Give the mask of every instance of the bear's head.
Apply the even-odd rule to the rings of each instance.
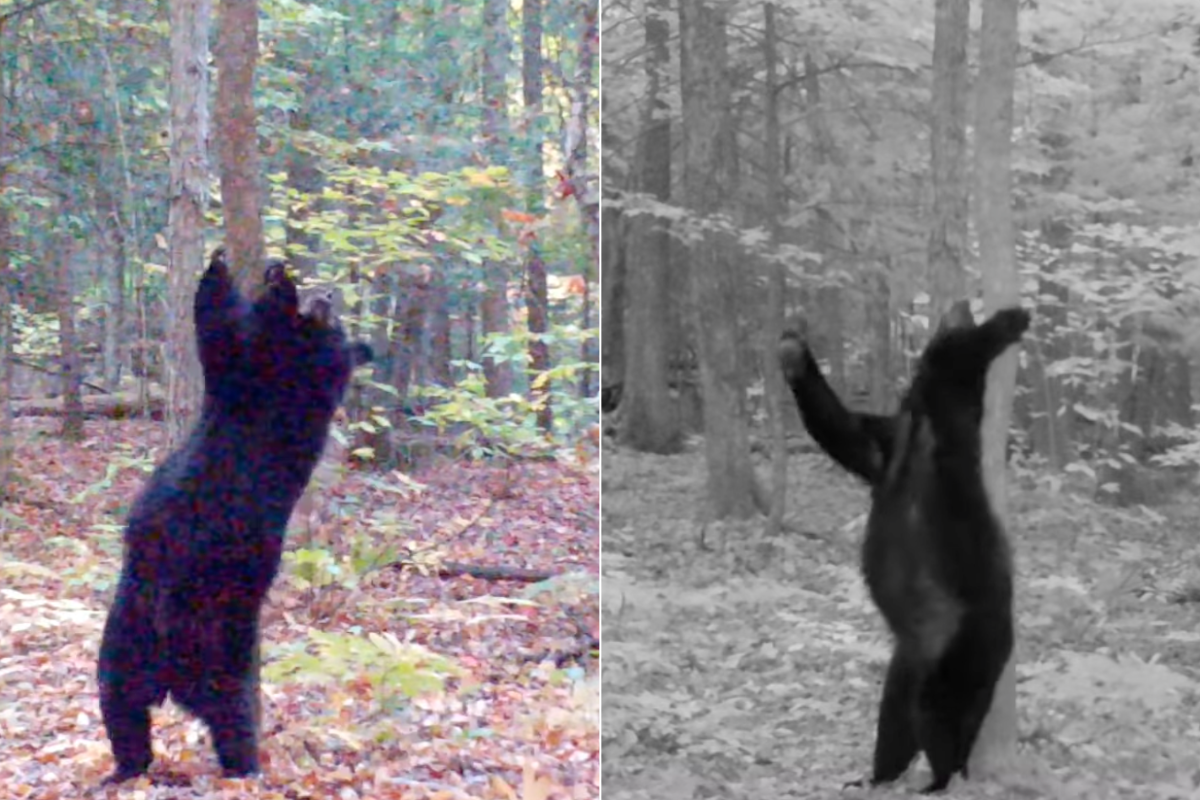
[[[287,273],[286,264],[281,258],[268,261],[264,277],[264,290],[253,306],[249,357],[259,400],[271,403],[275,409],[308,412],[320,417],[331,416],[341,400],[354,368],[372,361],[373,353],[368,343],[349,340],[335,316],[332,292],[316,292],[301,300],[296,286]]]

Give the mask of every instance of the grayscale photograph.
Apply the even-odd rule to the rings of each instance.
[[[605,800],[684,798],[846,798],[932,794],[968,798],[1200,798],[1200,164],[1200,7],[1188,1],[1024,0],[856,2],[606,2],[602,9],[601,285],[602,771]]]

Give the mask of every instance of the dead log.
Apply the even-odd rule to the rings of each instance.
[[[147,415],[156,420],[163,419],[165,408],[165,398],[160,394],[153,392],[148,394],[145,404],[141,403],[137,392],[119,392],[114,394],[100,395],[87,395],[83,397],[83,414],[85,419],[105,418],[110,419],[122,419]],[[39,398],[24,400],[13,400],[12,407],[14,416],[51,417],[60,417],[64,415],[63,401],[61,397],[54,398]]]
[[[442,561],[434,567],[430,566],[425,567],[441,578],[470,577],[488,581],[511,581],[523,583],[535,583],[548,580],[560,573],[550,571],[534,570],[516,567],[476,565],[450,561]],[[420,571],[421,567],[410,560],[402,559],[389,564],[391,568],[398,570],[409,568]]]

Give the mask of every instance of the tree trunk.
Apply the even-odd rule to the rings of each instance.
[[[299,107],[291,113],[289,121],[289,136],[286,146],[285,163],[287,187],[303,198],[298,203],[286,202],[285,237],[288,258],[302,276],[316,275],[317,255],[321,240],[319,235],[307,230],[307,221],[315,204],[320,202],[317,196],[323,186],[323,177],[316,156],[305,139],[311,129],[312,107],[319,95],[320,81],[316,75],[308,71],[304,78],[305,84]],[[311,68],[306,65],[296,64],[292,68],[303,72]]]
[[[118,391],[123,360],[124,299],[125,281],[125,233],[122,226],[122,215],[119,201],[113,191],[114,186],[109,175],[99,174],[95,183],[95,203],[101,219],[98,225],[100,231],[96,248],[96,258],[103,272],[102,284],[105,292],[104,323],[102,352],[103,364],[103,384],[110,391]]]
[[[264,260],[259,158],[253,90],[258,50],[258,0],[221,0],[219,20],[219,38],[215,54],[218,73],[216,105],[216,129],[219,133],[220,185],[227,251],[235,280],[241,289],[248,292],[260,284]]]
[[[1017,401],[1014,411],[1019,425],[1029,432],[1030,444],[1034,452],[1044,456],[1053,470],[1060,471],[1074,460],[1074,443],[1072,439],[1073,419],[1071,392],[1061,376],[1050,374],[1047,366],[1059,360],[1070,357],[1073,333],[1068,322],[1069,293],[1066,287],[1054,280],[1053,267],[1046,267],[1038,279],[1037,303],[1035,307],[1032,329],[1035,334],[1025,342],[1026,364],[1023,374],[1028,393]],[[1069,254],[1063,253],[1063,260],[1069,259]]]
[[[58,291],[57,301],[61,354],[60,373],[62,384],[64,414],[62,421],[61,436],[65,441],[76,442],[83,440],[84,433],[80,367],[74,313],[74,302],[71,275],[72,264],[76,247],[74,237],[70,229],[71,209],[64,203],[61,210],[62,228],[60,232],[61,244],[56,248]]]
[[[430,331],[428,361],[430,373],[428,377],[440,386],[449,386],[453,384],[450,364],[452,357],[451,334],[450,295],[445,276],[451,265],[444,262],[438,262],[426,296],[429,307],[428,313]]]
[[[485,152],[491,165],[510,166],[509,150],[511,133],[508,115],[507,73],[510,61],[511,39],[507,18],[508,0],[484,0],[481,87],[483,102],[482,122]],[[508,296],[508,284],[511,271],[507,263],[488,260],[483,264],[484,288],[480,304],[480,325],[483,336],[490,334],[507,335],[510,331]],[[483,356],[481,362],[487,382],[488,397],[503,397],[512,393],[512,369],[510,363]],[[501,225],[497,213],[496,224]]]
[[[542,34],[542,0],[525,0],[522,7],[522,67],[523,101],[526,113],[527,180],[526,193],[526,209],[530,215],[539,218],[545,214],[542,117],[543,85]],[[553,429],[553,418],[549,377],[550,355],[545,335],[548,331],[548,299],[546,267],[538,238],[530,238],[525,263],[526,285],[525,299],[530,337],[529,357],[532,380],[529,398],[538,404],[537,419],[539,427],[548,434]]]
[[[965,178],[965,125],[968,76],[966,55],[969,27],[969,0],[935,0],[935,21],[932,90],[931,166],[933,182],[933,216],[929,241],[928,284],[932,298],[931,320],[940,320],[953,303],[966,297],[966,281],[963,266],[968,251],[967,238],[968,189]]]
[[[607,378],[609,385],[623,380],[619,440],[636,450],[664,454],[678,452],[682,444],[678,414],[672,403],[668,389],[670,316],[664,312],[672,302],[669,283],[670,249],[665,222],[645,213],[627,218],[628,241],[623,254],[619,246],[607,261],[619,267],[604,313],[610,315],[606,325],[622,324],[621,278],[630,282],[620,341],[623,352],[623,373],[617,368],[618,381]],[[671,199],[671,127],[665,87],[668,69],[670,28],[667,18],[668,0],[651,0],[647,3],[645,24],[647,92],[642,135],[637,150],[637,172],[641,177],[640,191],[661,202]],[[636,342],[638,346],[623,348],[624,341]],[[612,233],[620,237],[620,222]]]
[[[169,267],[169,289],[166,369],[169,449],[181,442],[200,407],[203,385],[196,348],[193,313],[193,298],[197,280],[204,263],[204,214],[207,207],[209,170],[207,144],[209,131],[207,62],[208,58],[208,37],[211,21],[211,0],[171,0],[170,148]]]
[[[101,46],[99,52],[102,57],[107,96],[112,104],[112,127],[116,148],[116,175],[108,165],[109,159],[100,160],[96,171],[102,181],[108,182],[96,196],[108,198],[111,205],[111,222],[117,245],[116,268],[113,272],[111,288],[112,304],[109,310],[114,313],[116,325],[123,325],[125,319],[124,288],[125,277],[128,271],[136,268],[139,284],[144,285],[145,274],[138,251],[139,233],[137,193],[134,184],[134,169],[125,131],[124,114],[116,71],[105,47]],[[118,340],[112,354],[114,358],[119,358],[124,348]],[[139,338],[145,342],[145,328],[139,328]],[[147,382],[142,380],[141,393],[146,393]]]
[[[587,172],[588,156],[588,121],[592,95],[595,90],[593,75],[596,55],[599,47],[598,0],[585,0],[580,5],[581,17],[578,64],[569,123],[567,171],[570,190],[580,214],[582,226],[587,235],[589,245],[588,256],[582,269],[583,289],[580,326],[586,332],[593,327],[593,305],[592,284],[598,279],[599,257],[599,199]],[[580,343],[580,359],[583,363],[595,365],[597,361],[597,342],[592,335]],[[593,396],[595,377],[592,370],[580,370],[579,389],[581,397]]]
[[[870,275],[867,299],[867,318],[870,322],[870,343],[867,349],[867,357],[869,365],[869,394],[871,409],[879,414],[892,407],[895,382],[892,353],[893,347],[890,284],[890,258],[885,257]]]
[[[701,379],[703,390],[707,491],[711,513],[717,518],[748,518],[759,509],[759,493],[750,458],[737,343],[737,274],[719,255],[724,249],[714,241],[692,244],[692,282],[700,350]],[[733,130],[729,114],[732,106],[724,8],[699,1],[679,4],[681,77],[686,204],[700,219],[721,212],[723,196],[732,184]]]
[[[12,408],[14,335],[12,312],[13,297],[10,252],[12,231],[8,205],[0,202],[0,496],[7,497],[13,492],[14,458],[15,447]],[[7,103],[0,103],[0,195],[4,194],[10,161],[7,114]],[[0,97],[10,97],[7,75],[8,39],[5,20],[0,17]]]
[[[764,377],[766,406],[770,423],[772,475],[770,512],[767,530],[768,537],[781,532],[786,503],[787,463],[788,458],[784,414],[788,406],[782,373],[774,357],[784,325],[786,282],[785,266],[777,259],[768,268],[767,312],[763,331]],[[775,4],[767,3],[764,7],[764,42],[765,84],[764,88],[765,132],[765,146],[764,163],[766,175],[765,220],[773,247],[780,242],[780,216],[786,214],[781,167],[781,138],[777,92],[778,88],[775,18]]]
[[[1015,240],[1011,193],[1011,148],[1015,59],[1018,45],[1017,30],[1018,0],[987,0],[982,11],[980,66],[977,92],[975,166],[977,190],[975,223],[979,236],[985,310],[989,313],[1019,302],[1019,285],[1015,262]],[[1017,364],[1016,348],[1012,349],[994,362],[989,373],[983,428],[983,476],[993,508],[1002,526],[1007,518],[1005,442],[1009,426]],[[991,708],[973,750],[970,767],[972,776],[1006,769],[1016,753],[1015,649],[996,688]]]
[[[813,237],[817,251],[823,258],[823,280],[816,292],[817,304],[811,315],[816,321],[821,351],[829,363],[828,381],[836,392],[844,393],[846,388],[845,351],[846,344],[842,316],[842,291],[837,274],[839,268],[838,255],[844,249],[838,246],[838,232],[831,208],[837,206],[839,193],[835,185],[830,187],[829,197],[814,209]],[[806,116],[814,145],[815,168],[819,173],[842,168],[838,158],[835,140],[828,127],[821,99],[819,69],[810,51],[805,56],[805,92],[808,105]]]
[[[626,323],[626,279],[625,260],[626,238],[625,223],[621,212],[611,201],[616,199],[610,196],[602,209],[601,246],[601,386],[605,387],[623,383],[625,360],[624,335]]]

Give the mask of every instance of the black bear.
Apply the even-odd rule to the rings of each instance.
[[[286,523],[320,456],[334,414],[355,367],[372,359],[368,345],[349,342],[333,317],[329,296],[318,296],[301,309],[296,288],[280,259],[268,263],[262,295],[252,304],[241,295],[231,279],[223,248],[218,248],[201,280],[194,299],[196,339],[205,383],[202,415],[184,443],[156,469],[132,507],[125,532],[122,570],[102,638],[98,666],[101,712],[117,766],[105,783],[116,783],[147,772],[152,759],[149,709],[170,696],[208,725],[223,772],[233,777],[258,772],[258,656],[260,607],[279,566]]]
[[[825,380],[801,336],[789,331],[780,339],[779,354],[784,373],[813,439],[836,461],[872,486],[872,499],[863,548],[863,572],[870,592],[895,638],[895,647],[886,675],[879,715],[871,785],[894,781],[904,773],[920,750],[926,753],[934,778],[922,793],[943,791],[955,772],[967,773],[967,762],[1013,644],[1012,565],[1006,537],[989,504],[981,473],[981,429],[987,373],[992,361],[1022,337],[1031,319],[1021,308],[1006,308],[977,327],[965,302],[953,308],[920,357],[912,384],[894,416],[847,411]]]

